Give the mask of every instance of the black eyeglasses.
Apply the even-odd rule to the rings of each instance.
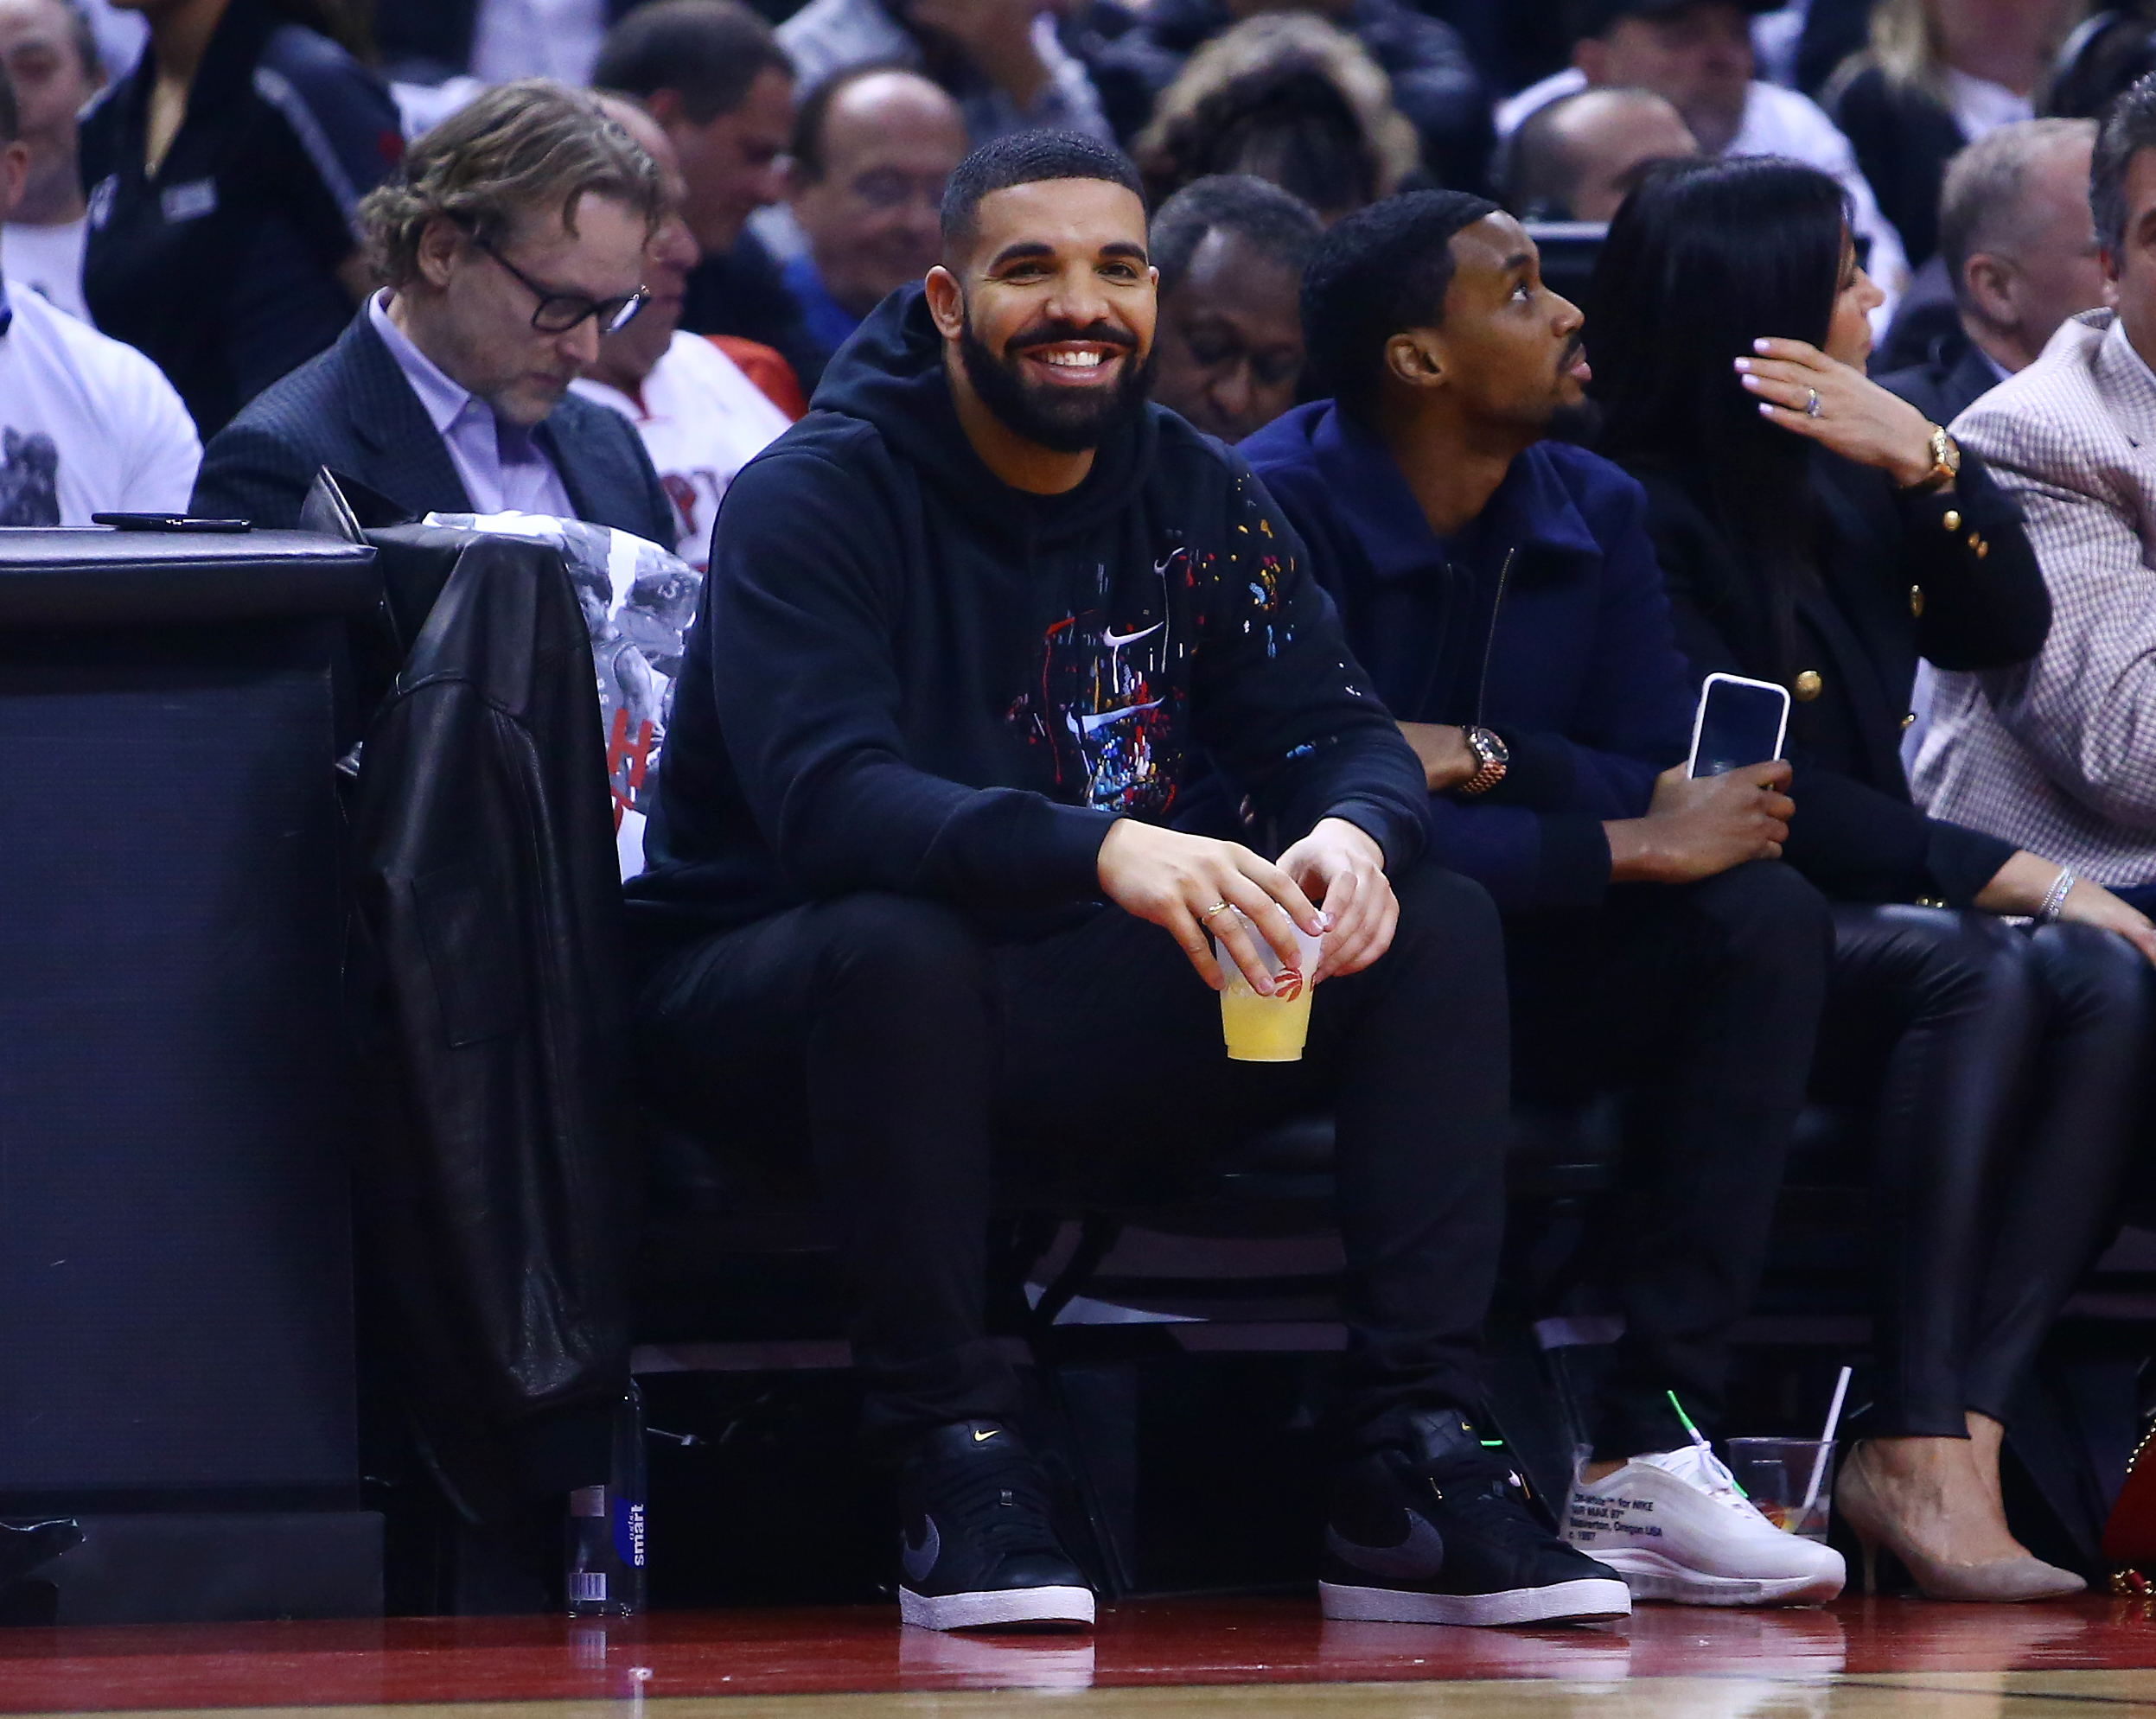
[[[617,333],[633,321],[649,298],[649,289],[641,286],[631,295],[596,300],[585,296],[558,291],[535,280],[511,263],[485,239],[474,234],[471,243],[499,264],[536,297],[537,302],[530,323],[536,331],[554,334],[569,333],[588,319],[596,318],[602,335]]]

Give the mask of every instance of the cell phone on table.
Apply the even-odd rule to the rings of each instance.
[[[1706,678],[1696,713],[1687,774],[1694,778],[1718,775],[1740,767],[1779,760],[1783,754],[1790,703],[1789,690],[1778,684],[1717,672]]]
[[[128,512],[105,512],[92,514],[92,523],[123,531],[144,532],[153,531],[226,534],[239,534],[252,531],[250,520],[209,518],[183,514]]]

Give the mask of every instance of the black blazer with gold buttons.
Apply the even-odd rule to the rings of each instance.
[[[1667,581],[1679,645],[1699,680],[1717,671],[1778,682],[1792,688],[1789,749],[1797,808],[1784,857],[1832,897],[1873,902],[1936,899],[1966,907],[2013,851],[2012,844],[1926,816],[1912,804],[1899,750],[1920,658],[1957,671],[2003,667],[2029,660],[2041,651],[2050,624],[2050,600],[2018,510],[1974,456],[1965,453],[1958,481],[1936,493],[1905,494],[1884,474],[1819,449],[1812,454],[1814,578],[1796,595],[1791,660],[1778,640],[1769,591],[1713,506],[1678,474],[1635,467],[1649,498],[1649,524]]]

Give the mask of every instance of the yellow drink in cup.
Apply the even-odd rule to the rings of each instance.
[[[1296,929],[1300,958],[1296,967],[1287,968],[1247,916],[1236,914],[1245,931],[1270,970],[1277,990],[1271,997],[1256,993],[1219,939],[1215,939],[1215,955],[1228,984],[1220,995],[1226,1051],[1229,1060],[1261,1062],[1289,1062],[1301,1060],[1307,1035],[1313,986],[1310,980],[1319,958],[1321,939]]]

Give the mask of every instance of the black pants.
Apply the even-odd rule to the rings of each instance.
[[[2056,925],[2030,933],[1983,914],[1904,906],[1836,906],[1836,960],[1817,1077],[1823,1097],[1876,1100],[1874,1187],[1881,1270],[1877,1319],[1879,1391],[1866,1429],[1877,1436],[1965,1436],[1968,1410],[2003,1420],[2009,1397],[2077,1279],[2103,1241],[2140,1128],[2152,1015],[2152,971],[2124,939],[2083,926]]]
[[[1395,881],[1402,914],[1394,946],[1371,970],[1317,987],[1309,1050],[1298,1065],[1233,1064],[1223,1054],[1218,1003],[1164,931],[1107,907],[1091,911],[1075,926],[1032,941],[994,942],[958,911],[921,900],[868,894],[802,907],[697,944],[664,962],[645,989],[640,1010],[649,1078],[671,1107],[720,1138],[769,1139],[803,1112],[820,1185],[840,1219],[859,1299],[852,1346],[868,1392],[868,1435],[887,1447],[931,1426],[1012,1411],[1016,1382],[982,1330],[986,1257],[996,1155],[1089,1158],[1209,1152],[1266,1121],[1330,1103],[1336,1109],[1339,1212],[1349,1273],[1348,1423],[1417,1404],[1474,1407],[1480,1397],[1479,1337],[1501,1245],[1508,1073],[1504,978],[1498,919],[1478,885],[1427,865]]]
[[[1826,987],[1832,942],[1827,904],[1808,883],[1782,863],[1747,864],[1690,886],[1618,886],[1596,913],[1510,916],[1506,923],[1515,1036],[1515,1092],[1527,1104],[1574,1101],[1614,1086],[1624,1093],[1624,1146],[1617,1202],[1594,1225],[1595,1274],[1616,1294],[1626,1327],[1591,1431],[1597,1457],[1613,1459],[1680,1446],[1687,1436],[1666,1394],[1674,1390],[1694,1421],[1711,1430],[1721,1418],[1730,1338],[1757,1291],[1790,1137],[1802,1105]]]

